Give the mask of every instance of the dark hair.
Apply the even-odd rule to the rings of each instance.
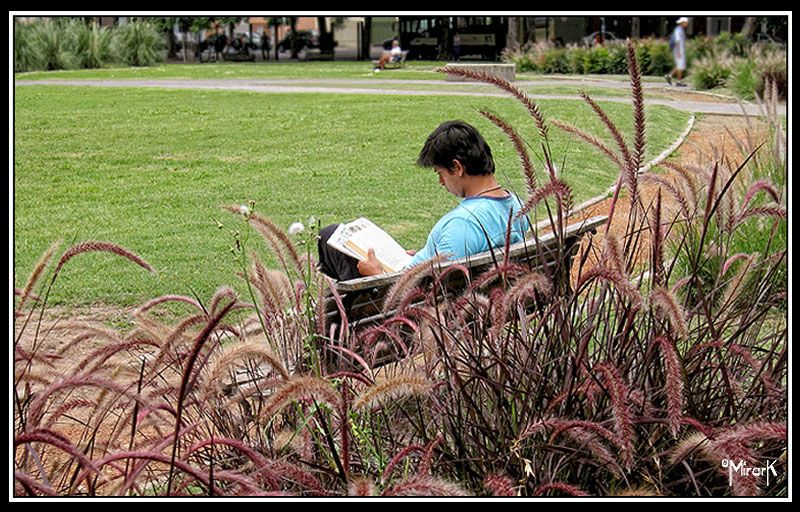
[[[490,147],[479,133],[476,128],[462,121],[447,121],[438,126],[428,137],[418,157],[417,165],[424,167],[442,166],[450,170],[453,166],[453,160],[457,160],[463,164],[468,175],[486,175],[495,173],[495,167]]]

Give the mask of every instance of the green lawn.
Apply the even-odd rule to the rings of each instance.
[[[129,67],[87,70],[69,70],[42,72],[18,73],[14,75],[18,80],[63,79],[227,79],[250,78],[275,79],[301,79],[305,78],[322,79],[351,79],[364,78],[387,79],[418,79],[443,80],[443,74],[434,71],[444,66],[447,62],[415,61],[406,63],[402,69],[395,69],[373,74],[372,62],[362,61],[322,62],[302,62],[285,60],[277,62],[233,63],[181,64],[163,64],[151,67],[133,68]]]
[[[97,69],[68,70],[40,72],[16,73],[15,78],[20,80],[65,79],[220,79],[252,78],[273,79],[356,79],[360,78],[381,79],[404,79],[443,80],[443,74],[434,72],[448,63],[444,61],[409,61],[405,63],[404,68],[385,71],[381,73],[373,73],[371,61],[303,62],[283,60],[278,62],[234,63],[230,62],[199,64],[187,64],[167,63],[149,67],[136,68],[132,67]],[[531,81],[561,79],[574,79],[579,86],[579,80],[607,80],[628,82],[630,78],[625,75],[567,75],[527,73],[517,73],[517,80]],[[642,80],[646,82],[663,82],[663,78],[643,76]]]
[[[235,230],[247,231],[243,221],[218,207],[256,200],[256,209],[282,226],[315,216],[325,224],[368,215],[408,248],[419,248],[436,219],[457,203],[439,184],[434,173],[415,167],[415,158],[428,133],[444,120],[459,118],[474,124],[483,132],[495,152],[500,182],[524,194],[524,187],[515,152],[502,133],[476,112],[487,108],[511,121],[534,148],[539,146],[535,126],[520,105],[510,99],[481,97],[324,95],[113,88],[15,86],[14,169],[15,286],[22,286],[38,256],[54,241],[106,240],[124,245],[144,257],[159,271],[155,276],[109,255],[81,255],[65,268],[51,296],[51,303],[73,305],[95,303],[130,306],[164,293],[190,294],[193,289],[205,300],[221,284],[233,284],[244,291],[235,275],[238,270],[229,251]],[[573,185],[577,202],[603,192],[614,181],[615,171],[598,153],[552,129],[551,145],[565,179]],[[675,140],[685,126],[688,115],[665,107],[648,108],[648,156],[655,156]],[[541,101],[543,112],[602,135],[602,127],[585,104],[577,101]],[[607,109],[625,133],[631,134],[630,106],[609,102]],[[251,234],[250,245],[259,249],[257,237]]]

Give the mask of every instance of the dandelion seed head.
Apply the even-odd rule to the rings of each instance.
[[[296,235],[304,231],[305,229],[304,225],[300,222],[294,222],[289,226],[288,230],[288,234],[291,235]]]

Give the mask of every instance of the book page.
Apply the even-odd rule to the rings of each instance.
[[[350,223],[341,225],[328,240],[328,244],[337,249],[360,260],[366,260],[368,251],[371,247],[375,251],[376,257],[386,272],[395,272],[401,270],[412,258],[390,235],[366,218],[360,218]]]

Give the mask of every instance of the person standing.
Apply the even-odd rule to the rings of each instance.
[[[664,76],[667,82],[672,86],[672,78],[674,75],[677,79],[676,86],[686,86],[682,78],[687,67],[686,44],[686,30],[690,20],[686,17],[681,17],[676,21],[676,26],[671,35],[670,40],[670,46],[675,64],[675,66],[671,72]]]

